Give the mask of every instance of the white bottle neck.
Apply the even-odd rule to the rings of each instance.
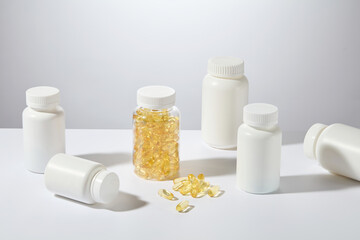
[[[40,112],[56,112],[58,109],[59,105],[57,104],[55,105],[53,105],[41,107],[32,107],[34,106],[30,107],[30,106],[28,107],[35,111]]]

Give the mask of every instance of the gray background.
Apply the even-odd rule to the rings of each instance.
[[[146,85],[161,84],[173,87],[177,92],[177,105],[182,113],[182,129],[200,129],[201,115],[201,86],[208,58],[215,56],[229,55],[244,58],[245,70],[250,83],[250,102],[267,102],[277,105],[280,110],[280,124],[285,134],[286,141],[299,141],[310,125],[316,122],[327,123],[340,122],[360,127],[359,105],[360,101],[360,1],[288,1],[255,1],[212,1],[204,0],[160,1],[146,0],[134,1],[104,0],[100,1],[78,0],[59,1],[49,0],[0,0],[0,128],[21,128],[21,113],[25,105],[25,90],[33,86],[44,85],[55,86],[61,90],[61,104],[66,110],[67,128],[131,128],[131,116],[136,103],[136,89]]]

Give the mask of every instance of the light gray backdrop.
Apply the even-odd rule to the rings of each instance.
[[[66,110],[67,128],[131,128],[132,111],[136,105],[136,90],[144,85],[161,84],[171,86],[177,91],[177,105],[182,113],[182,129],[200,129],[201,115],[201,83],[206,71],[207,59],[213,56],[231,55],[245,59],[245,70],[250,83],[250,102],[267,102],[277,105],[280,110],[280,123],[287,140],[301,139],[309,126],[316,122],[327,123],[340,122],[360,127],[360,1],[329,0],[267,1],[192,0],[170,1],[141,0],[137,1],[103,0],[99,1],[89,0],[0,0],[0,128],[21,128],[21,113],[25,105],[25,90],[33,86],[46,85],[58,87],[61,91],[61,104]]]

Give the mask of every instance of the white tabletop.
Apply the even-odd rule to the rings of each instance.
[[[157,194],[159,188],[171,189],[171,181],[157,182],[140,179],[133,172],[131,157],[132,134],[130,130],[67,130],[67,153],[100,162],[119,175],[121,192],[117,201],[109,206],[99,205],[87,205],[55,196],[46,190],[43,181],[43,175],[31,173],[23,167],[22,133],[20,129],[0,129],[1,198],[0,199],[0,239],[88,239],[205,239],[359,239],[360,227],[360,186],[358,182],[330,174],[319,166],[315,161],[307,159],[303,153],[301,144],[283,146],[282,151],[281,186],[277,193],[262,195],[251,195],[235,188],[235,176],[236,152],[212,149],[201,142],[200,131],[181,131],[181,175],[204,173],[206,178],[213,184],[220,185],[225,192],[222,196],[215,198],[206,197],[195,199],[174,193],[180,200],[188,199],[194,208],[187,213],[176,213],[175,206],[180,201],[171,201],[160,198]]]

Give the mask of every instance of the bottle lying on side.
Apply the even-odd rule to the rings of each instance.
[[[330,125],[326,125],[317,123],[310,127],[306,135],[304,141],[304,151],[306,156],[312,159],[318,160],[322,167],[333,173],[354,179],[355,180],[360,181],[360,129],[338,123]]]

